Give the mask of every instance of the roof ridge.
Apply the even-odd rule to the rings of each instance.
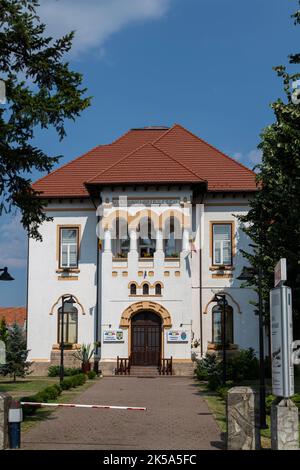
[[[167,157],[171,159],[178,164],[184,168],[199,179],[204,182],[206,182],[208,181],[204,179],[199,176],[196,172],[192,170],[187,166],[185,165],[172,155],[170,154],[166,151],[161,149],[155,145],[156,141],[155,143],[151,143],[152,146],[157,149],[161,152],[165,154]]]
[[[218,152],[223,156],[245,169],[253,175],[256,175],[256,173],[252,170],[246,166],[236,160],[223,152],[216,147],[206,141],[192,132],[187,129],[181,125],[176,123],[173,127],[174,128],[178,127],[208,146],[212,149]]]
[[[84,157],[85,157],[96,149],[100,147],[105,147],[108,145],[99,145],[98,143],[98,145],[94,147],[88,151],[83,154],[82,154],[67,162],[61,166],[52,171],[47,174],[36,180],[33,184],[34,185],[38,183],[44,179],[52,175],[71,164],[79,160]]]
[[[92,178],[85,182],[86,183],[90,183],[100,175],[105,173],[115,166],[123,161],[129,157],[137,151],[147,145],[151,143],[152,142],[147,142],[143,144],[135,149],[131,151],[127,154],[112,164],[108,167],[98,173]]]

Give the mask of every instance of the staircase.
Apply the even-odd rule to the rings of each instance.
[[[142,377],[146,378],[159,377],[159,372],[157,367],[155,366],[131,366],[130,372],[130,376],[133,377]]]

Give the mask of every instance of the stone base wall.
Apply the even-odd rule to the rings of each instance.
[[[80,361],[74,357],[74,351],[72,350],[65,350],[64,353],[64,367],[71,368],[76,368],[81,367],[81,361]],[[60,365],[60,351],[52,350],[51,353],[50,359],[51,365]]]

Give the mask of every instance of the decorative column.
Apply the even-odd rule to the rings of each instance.
[[[12,397],[5,393],[0,393],[0,450],[4,450],[8,448],[9,446],[9,432],[8,417],[9,409],[12,399]]]
[[[190,250],[189,235],[189,230],[186,228],[184,228],[183,231],[182,247],[182,251],[186,251],[185,252]]]
[[[132,229],[131,229],[129,234],[130,236],[130,252],[137,252],[137,235],[136,230]]]
[[[163,252],[163,233],[161,229],[158,229],[156,232],[156,252]]]
[[[111,231],[108,229],[106,229],[104,233],[104,252],[109,253],[111,252]]]
[[[271,404],[271,446],[272,450],[299,450],[299,424],[298,409],[291,399],[282,399],[278,398]]]

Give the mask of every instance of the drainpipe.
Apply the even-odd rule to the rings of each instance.
[[[97,236],[96,245],[96,316],[95,327],[96,331],[95,340],[97,342],[99,341],[99,337],[100,336],[101,339],[101,334],[99,336],[99,315],[100,311],[99,299],[99,295],[101,295],[101,289],[99,283],[99,277],[100,279],[99,270],[100,272],[99,263],[100,259],[99,248],[99,241]],[[99,347],[97,344],[96,350],[96,354],[99,358],[100,360],[101,352],[101,348],[99,352]],[[96,210],[97,210],[97,206],[92,196],[90,198]],[[98,224],[100,220],[100,216],[98,214],[97,216],[97,224]],[[102,201],[100,197],[100,205]]]

